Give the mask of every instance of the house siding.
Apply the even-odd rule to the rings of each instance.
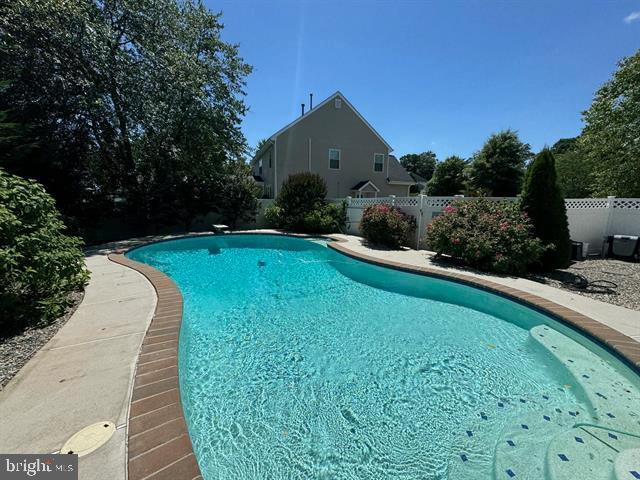
[[[305,118],[278,135],[276,139],[278,192],[282,182],[291,174],[309,171],[320,174],[326,181],[328,197],[345,197],[352,194],[351,187],[363,180],[371,180],[380,190],[379,196],[398,195],[406,195],[408,188],[404,185],[389,185],[386,180],[387,166],[389,150],[385,143],[372,131],[343,100],[341,108],[336,109],[333,99],[312,112],[307,113]],[[340,170],[329,169],[329,149],[339,149],[341,153]],[[382,153],[386,156],[383,172],[374,172],[374,153]],[[311,152],[311,162],[309,162],[309,148]]]

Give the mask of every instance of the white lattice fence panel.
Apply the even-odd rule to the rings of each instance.
[[[612,200],[614,209],[631,210],[640,210],[640,199],[636,198],[616,198]]]
[[[413,207],[418,206],[419,202],[419,197],[396,197],[394,202],[395,206],[400,207]]]
[[[565,204],[567,209],[606,209],[608,205],[608,198],[588,198],[586,199],[566,199]]]
[[[378,197],[376,198],[352,198],[350,202],[350,207],[355,207],[364,208],[371,205],[380,204],[392,204],[392,199],[389,197]]]

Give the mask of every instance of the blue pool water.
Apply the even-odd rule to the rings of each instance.
[[[508,470],[524,472],[533,460],[500,451],[503,440],[512,443],[510,427],[527,432],[539,424],[534,442],[548,434],[550,440],[539,448],[540,464],[530,478],[546,474],[544,457],[555,434],[546,424],[569,431],[575,427],[575,417],[597,423],[597,407],[590,398],[589,389],[553,350],[564,342],[602,362],[602,381],[609,381],[615,371],[627,389],[637,387],[625,368],[585,339],[571,340],[569,331],[544,315],[494,295],[454,283],[373,266],[341,255],[320,242],[269,235],[229,235],[192,238],[154,244],[131,251],[129,257],[153,266],[168,274],[180,287],[185,301],[179,352],[179,372],[183,407],[198,460],[205,479],[373,479],[510,478]],[[543,325],[558,333],[553,346],[545,345],[543,333],[537,341],[529,331]],[[583,369],[592,368],[593,358],[586,358]]]

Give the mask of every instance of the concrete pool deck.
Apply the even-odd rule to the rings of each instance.
[[[37,353],[0,393],[1,426],[0,451],[7,453],[45,453],[59,451],[66,440],[83,427],[99,421],[110,421],[116,424],[116,434],[103,446],[79,461],[80,479],[127,479],[127,431],[127,425],[136,369],[144,338],[156,310],[156,290],[141,273],[110,261],[106,255],[115,249],[127,248],[150,241],[180,236],[166,236],[112,243],[88,255],[86,261],[92,274],[83,302],[68,322],[41,351]],[[407,250],[391,251],[368,248],[358,236],[335,235],[343,248],[358,256],[373,258],[386,263],[438,270],[455,278],[469,277],[493,282],[515,290],[547,299],[554,303],[580,313],[623,334],[631,340],[630,348],[640,352],[640,312],[604,303],[525,279],[480,274],[434,264],[430,252]],[[194,478],[192,469],[184,475],[173,473],[172,478]],[[160,453],[162,444],[155,440],[150,449]],[[250,233],[278,233],[270,229]],[[177,341],[177,332],[172,332],[172,341]]]

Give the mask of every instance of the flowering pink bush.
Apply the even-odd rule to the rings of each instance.
[[[416,226],[415,218],[406,214],[397,208],[386,205],[371,205],[365,208],[360,225],[361,234],[371,243],[385,246],[395,248],[407,243],[409,236]]]
[[[460,200],[445,208],[443,214],[433,219],[427,230],[427,243],[433,251],[461,260],[468,265],[481,270],[503,273],[523,273],[530,267],[538,263],[545,249],[540,240],[534,237],[532,224],[526,214],[520,211],[517,204],[491,201],[483,198],[465,201]]]

